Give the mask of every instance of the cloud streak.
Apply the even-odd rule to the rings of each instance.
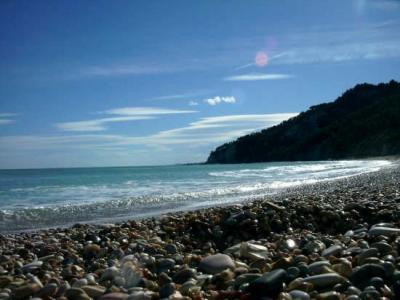
[[[162,131],[145,136],[134,136],[102,134],[86,134],[66,135],[44,136],[37,135],[15,136],[6,136],[0,137],[0,153],[7,150],[12,151],[19,151],[41,149],[69,148],[90,149],[101,147],[123,147],[132,145],[155,146],[180,145],[207,145],[231,140],[245,134],[266,128],[272,126],[297,115],[297,113],[281,113],[277,114],[254,114],[232,115],[219,116],[202,118],[183,127]]]
[[[294,77],[293,75],[285,74],[273,74],[255,73],[251,73],[249,74],[245,74],[232,76],[226,77],[223,79],[226,81],[251,81],[270,80],[274,80],[289,79]]]
[[[232,104],[236,103],[236,101],[235,97],[231,96],[225,96],[227,97],[221,96],[214,96],[216,97],[205,99],[204,102],[205,102],[212,106],[214,106],[223,103],[227,103]]]
[[[0,113],[0,125],[6,125],[10,124],[15,123],[15,120],[16,119],[12,118],[18,115],[14,113]]]
[[[58,123],[56,125],[57,128],[63,131],[88,132],[99,131],[103,131],[107,129],[106,124],[111,123],[133,121],[154,119],[158,116],[162,115],[175,114],[181,114],[194,113],[197,111],[189,110],[181,110],[171,109],[152,107],[126,107],[122,108],[117,108],[108,110],[103,113],[109,115],[113,115],[113,117],[109,117],[90,120],[79,121]]]

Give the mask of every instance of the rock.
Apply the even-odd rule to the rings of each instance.
[[[384,278],[385,276],[385,270],[381,265],[375,264],[365,264],[361,266],[361,267],[353,269],[353,273],[350,277],[350,281],[357,286],[358,285],[363,282],[373,277],[379,277]]]
[[[185,282],[185,283],[181,285],[180,290],[180,292],[184,295],[188,295],[191,288],[195,287],[197,282],[197,281],[192,279]]]
[[[260,297],[265,296],[275,296],[279,294],[283,289],[283,285],[287,277],[286,271],[282,269],[277,269],[270,272],[264,274],[260,277],[251,282],[248,289],[252,296]]]
[[[58,289],[58,285],[55,283],[49,283],[46,285],[39,291],[38,296],[43,298],[47,298],[51,297],[55,295]]]
[[[100,280],[101,281],[109,280],[113,280],[114,278],[120,274],[120,270],[117,267],[113,266],[114,267],[107,268],[102,274]]]
[[[248,274],[243,274],[236,277],[235,280],[235,287],[239,288],[242,285],[248,283],[250,283],[255,280],[261,277],[261,274],[253,273],[246,273]]]
[[[341,298],[340,293],[339,293],[335,291],[329,291],[331,292],[327,292],[319,294],[318,297],[319,300],[341,300]]]
[[[342,249],[342,246],[338,245],[333,245],[328,248],[322,251],[322,254],[321,254],[323,257],[336,256],[341,253]]]
[[[215,274],[220,272],[226,269],[234,269],[235,265],[234,262],[228,255],[224,254],[215,254],[202,259],[199,265],[199,270],[211,274]]]
[[[127,299],[129,295],[124,293],[116,292],[112,292],[114,293],[109,293],[104,295],[99,298],[99,300],[125,300]]]
[[[360,299],[363,300],[379,300],[381,299],[380,294],[373,286],[369,286],[364,289],[364,290],[360,295]]]
[[[167,283],[160,287],[159,293],[161,298],[167,298],[175,292],[175,285],[172,283]]]
[[[178,253],[178,247],[174,244],[168,244],[165,246],[165,250],[166,250],[168,254],[174,254]]]
[[[378,249],[379,253],[384,256],[390,254],[392,250],[393,249],[391,245],[390,245],[386,242],[380,241],[382,242],[377,242],[371,245],[372,248],[374,248]]]
[[[88,285],[88,280],[84,278],[80,279],[74,282],[72,286],[74,287],[81,288],[86,285]]]
[[[322,273],[325,267],[330,267],[331,265],[329,261],[325,260],[323,261],[318,261],[313,263],[308,266],[309,272],[312,274],[318,274]]]
[[[358,263],[358,265],[363,265],[366,259],[370,258],[371,257],[377,257],[378,253],[378,249],[374,248],[369,248],[360,253],[357,257]]]
[[[68,288],[65,293],[65,298],[66,296],[68,300],[91,300],[91,299],[85,292],[85,291],[79,288]]]
[[[399,228],[383,227],[373,226],[369,231],[369,235],[373,236],[382,235],[387,236],[394,235],[398,235],[400,234],[400,230]]]
[[[41,261],[37,260],[39,261],[34,261],[30,263],[25,265],[21,268],[23,272],[28,273],[30,273],[38,269],[43,265],[43,261]]]
[[[292,300],[310,300],[310,295],[307,293],[303,291],[299,290],[293,290],[289,292],[290,297],[291,295]]]
[[[106,288],[102,286],[98,285],[92,286],[94,285],[86,285],[88,286],[83,286],[82,288],[86,293],[88,295],[93,298],[98,298],[104,294],[106,290]]]
[[[165,259],[161,259],[157,264],[157,271],[158,273],[165,272],[171,269],[175,266],[175,261],[173,259],[167,258]]]
[[[27,284],[14,289],[13,294],[14,294],[13,299],[19,300],[20,299],[27,299],[31,296],[37,292],[41,289],[39,285],[35,284]]]
[[[175,283],[182,284],[192,278],[196,279],[196,271],[193,269],[189,268],[186,268],[179,270],[172,278]]]
[[[352,272],[352,266],[351,262],[345,259],[339,263],[332,266],[332,270],[345,277],[350,277],[350,276]]]
[[[0,288],[4,288],[8,286],[13,280],[13,277],[9,276],[0,276]]]
[[[321,274],[308,277],[303,279],[304,282],[312,283],[313,285],[317,290],[331,287],[337,284],[345,281],[345,278],[344,278],[338,274],[334,273],[327,273],[325,274]]]
[[[152,293],[150,292],[136,291],[138,292],[132,292],[134,293],[130,294],[126,300],[151,300],[152,298]]]
[[[224,252],[226,254],[233,254],[239,257],[243,258],[247,258],[255,261],[256,260],[263,259],[267,258],[269,254],[268,249],[264,246],[253,243],[247,242],[243,242],[239,244],[238,244],[226,249]]]
[[[303,250],[308,254],[314,253],[318,253],[324,250],[325,250],[326,247],[324,243],[318,240],[314,240],[309,242],[304,246]]]
[[[142,274],[137,270],[135,266],[131,265],[131,263],[125,263],[122,268],[121,272],[121,276],[123,277],[125,283],[124,284],[126,288],[129,288],[137,286],[141,281],[142,279]]]

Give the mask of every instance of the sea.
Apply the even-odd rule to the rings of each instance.
[[[379,170],[390,165],[390,161],[382,160],[345,160],[341,161],[295,162],[213,165],[198,164],[194,165],[123,167],[73,168],[47,169],[0,170],[0,232],[5,232],[67,226],[77,223],[107,223],[149,217],[156,217],[166,213],[208,207],[219,206],[247,201],[278,193],[288,188],[308,184],[339,179]]]

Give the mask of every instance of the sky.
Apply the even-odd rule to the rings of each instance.
[[[333,101],[347,89],[358,83],[377,83],[400,79],[400,0],[384,0],[206,1],[102,1],[34,1],[2,0],[0,4],[0,168],[31,168],[155,165],[205,161],[211,149],[242,135],[275,125],[318,103]]]

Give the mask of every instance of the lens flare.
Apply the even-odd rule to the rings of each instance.
[[[262,51],[261,51],[257,53],[255,57],[255,64],[259,67],[263,67],[267,65],[268,61],[268,57],[266,53]]]

